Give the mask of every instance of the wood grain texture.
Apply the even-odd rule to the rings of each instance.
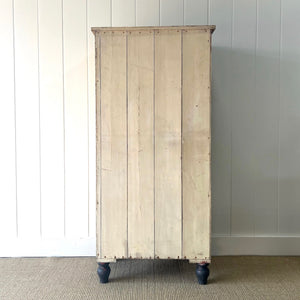
[[[154,93],[153,89],[154,83],[154,60],[153,37],[153,31],[135,32],[129,32],[128,37],[128,140],[128,245],[129,251],[128,255],[134,257],[154,257],[154,134],[153,129],[154,115],[153,106]]]
[[[210,225],[211,220],[210,189],[210,33],[200,32],[188,32],[183,31],[183,57],[182,116],[182,178],[183,200],[183,257],[201,259],[210,257]]]
[[[166,30],[158,30],[155,34],[155,255],[161,258],[176,258],[181,256],[181,150],[181,32],[177,30],[170,31]]]
[[[119,32],[114,34],[112,32],[101,35],[101,92],[100,96],[101,102],[101,174],[102,181],[101,210],[101,244],[100,255],[104,258],[108,257],[112,258],[115,256],[120,258],[127,257],[127,155],[127,130],[126,67],[126,33]]]

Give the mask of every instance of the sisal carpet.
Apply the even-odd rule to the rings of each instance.
[[[209,278],[209,284],[204,286],[197,285],[195,273],[195,265],[182,261],[163,260],[155,261],[143,260],[119,261],[111,266],[110,284],[99,284],[96,272],[97,265],[94,257],[72,258],[0,258],[0,300],[57,299],[61,300],[68,299],[110,299],[114,300],[125,299],[135,299],[140,300],[145,299],[222,299],[265,299],[300,299],[300,257],[247,257],[214,257],[210,268],[211,274]]]

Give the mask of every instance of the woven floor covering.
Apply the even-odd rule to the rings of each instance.
[[[110,284],[100,284],[96,272],[97,265],[94,257],[70,258],[0,258],[0,299],[7,300],[20,299],[24,300],[31,299],[111,299],[115,300],[122,299],[178,299],[182,300],[189,299],[273,299],[300,299],[300,257],[238,257],[213,257],[210,272],[209,283],[205,286],[198,285],[195,274],[195,265],[186,261],[166,260],[123,260],[111,265]]]

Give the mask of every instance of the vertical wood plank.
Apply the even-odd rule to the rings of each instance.
[[[184,6],[183,5],[183,0],[160,0],[160,25],[165,26],[183,25],[184,23],[184,15],[183,10]]]
[[[157,30],[155,34],[155,255],[162,258],[174,258],[181,257],[181,154],[181,32],[173,31]]]
[[[39,120],[39,81],[38,58],[38,35],[37,4],[36,0],[23,1],[17,0],[14,3],[15,36],[15,50],[16,114],[16,133],[17,155],[17,168],[18,226],[18,232],[20,237],[40,237],[40,148],[39,129],[40,125]]]
[[[299,202],[300,196],[300,163],[299,159],[300,155],[300,112],[299,100],[300,90],[299,80],[300,72],[300,36],[295,32],[300,26],[300,21],[299,17],[300,9],[300,2],[293,0],[282,1],[282,9],[281,13],[282,19],[280,69],[280,105],[279,150],[279,195],[278,230],[281,235],[299,235],[300,222],[299,217],[300,206]]]
[[[116,27],[119,26],[123,27],[124,26],[135,26],[136,24],[136,1],[134,0],[129,0],[125,1],[121,0],[111,0],[112,10],[112,26]]]
[[[203,25],[207,24],[208,20],[207,11],[208,13],[208,0],[184,0],[184,25]]]
[[[154,66],[153,31],[147,31],[141,32],[134,31],[129,33],[128,38],[128,240],[129,256],[136,257],[154,257],[154,173],[153,106]]]
[[[39,0],[39,37],[40,71],[40,110],[41,116],[40,120],[41,124],[41,181],[41,229],[43,237],[64,237],[64,139],[63,94],[63,81],[62,40],[62,8],[60,0],[51,1],[43,0]]]
[[[136,0],[136,26],[158,26],[159,24],[159,0]]]
[[[126,95],[127,91],[126,70],[126,33],[120,32],[106,32],[101,35],[101,92],[100,96],[101,106],[101,180],[102,193],[101,214],[102,221],[101,232],[101,241],[100,254],[102,258],[109,257],[127,257],[127,152],[127,103]]]
[[[95,88],[95,46],[96,38],[91,31],[91,27],[111,26],[111,16],[110,12],[111,8],[111,0],[91,0],[87,1],[88,21],[87,31],[88,41],[88,130],[89,134],[88,138],[89,148],[89,236],[94,237],[96,234],[96,228],[95,223],[99,221],[94,218],[99,218],[98,214],[95,214],[96,206],[96,196],[95,192],[96,180],[96,142],[95,138],[96,134],[96,111]],[[96,44],[98,47],[99,41]]]
[[[183,200],[183,256],[190,258],[210,258],[210,216],[211,212],[210,197],[210,32],[196,31],[183,31],[183,54],[182,119],[182,178]]]
[[[65,230],[67,236],[85,237],[88,236],[88,139],[87,100],[87,46],[86,17],[86,3],[80,0],[74,1],[68,0],[64,0],[63,5],[64,70],[65,115],[65,217]]]
[[[232,0],[210,0],[210,24],[216,24],[217,28],[212,37],[212,99],[211,103],[212,107],[212,141],[212,154],[211,158],[212,178],[212,233],[222,235],[230,235],[231,227],[231,124],[232,118],[231,114],[232,96],[232,50],[231,46],[232,42],[232,19],[233,7]]]
[[[274,2],[271,0],[258,1],[257,16],[257,30],[256,59],[255,66],[256,70],[255,77],[256,92],[255,96],[256,102],[256,113],[255,122],[256,126],[255,135],[256,154],[255,158],[256,162],[255,191],[254,209],[255,219],[255,234],[260,235],[264,234],[273,235],[277,233],[277,220],[278,182],[277,174],[278,168],[278,150],[279,106],[279,61],[280,39],[280,1]]]
[[[233,84],[232,89],[232,201],[231,234],[239,234],[254,235],[254,199],[256,168],[256,146],[253,140],[256,128],[255,123],[256,102],[254,101],[255,81],[255,53],[256,31],[256,2],[252,1],[243,0],[234,2],[233,12],[234,16],[233,31],[233,53],[232,60],[233,76],[232,80]]]
[[[0,134],[2,142],[1,146],[0,165],[0,180],[1,184],[0,193],[0,237],[16,237],[16,172],[15,149],[15,117],[14,72],[14,59],[13,4],[12,0],[0,1],[0,10],[1,14],[0,23],[0,34],[2,42],[0,49],[0,63],[1,67],[0,72],[0,80],[1,84],[0,97],[2,99],[0,103]]]

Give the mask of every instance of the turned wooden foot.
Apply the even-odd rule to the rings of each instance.
[[[98,263],[98,267],[97,272],[101,283],[107,283],[108,281],[108,280],[110,273],[111,269],[110,268],[109,263]]]
[[[209,264],[207,263],[198,263],[196,267],[196,274],[198,281],[199,284],[203,285],[207,284],[207,279],[209,275],[209,270],[208,268]]]

